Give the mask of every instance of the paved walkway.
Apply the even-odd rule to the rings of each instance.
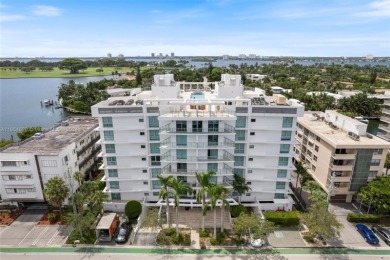
[[[281,227],[283,228],[280,228],[276,231],[270,234],[268,238],[269,244],[273,246],[274,247],[280,248],[295,247],[306,247],[307,245],[304,241],[302,237],[300,236],[299,232],[296,227],[291,228],[285,227]]]
[[[191,247],[196,249],[199,248],[200,248],[199,234],[195,231],[197,230],[191,230]]]

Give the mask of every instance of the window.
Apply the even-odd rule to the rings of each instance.
[[[289,158],[287,157],[279,157],[278,167],[279,166],[288,166],[288,162]]]
[[[378,173],[377,171],[369,171],[369,173],[368,177],[376,177]]]
[[[252,169],[248,169],[247,172],[249,173],[253,173],[253,170]]]
[[[293,117],[283,117],[283,121],[282,126],[284,128],[291,128],[293,123]]]
[[[207,168],[208,171],[211,171],[216,173],[218,170],[218,164],[216,163],[208,163]]]
[[[159,131],[160,130],[149,130],[149,135],[150,141],[158,141],[160,140]]]
[[[241,143],[237,143],[236,142],[235,147],[234,153],[239,154],[243,154],[245,149],[245,144]]]
[[[36,188],[27,188],[27,190],[26,188],[27,192],[36,192]]]
[[[246,126],[246,117],[244,116],[237,116],[236,124],[236,128],[245,128]]]
[[[119,193],[111,193],[111,199],[114,200],[121,200],[121,194]]]
[[[105,144],[106,152],[107,153],[114,153],[116,152],[115,145],[116,144]]]
[[[218,159],[218,149],[208,149],[208,159]]]
[[[382,154],[383,153],[383,149],[374,149],[373,154],[374,155]]]
[[[176,121],[176,131],[179,132],[187,132],[187,121]]]
[[[105,131],[104,132],[104,140],[107,141],[114,141],[114,132],[111,130],[107,130]]]
[[[315,173],[316,169],[316,168],[313,164],[312,166],[312,169]]]
[[[147,147],[145,145],[141,145],[142,150],[143,149]]]
[[[246,196],[251,196],[251,193],[246,193]]]
[[[250,132],[250,135],[253,136],[255,135],[255,132]]]
[[[149,193],[144,193],[144,196],[149,196]]]
[[[144,119],[143,118],[139,118],[139,122],[144,122]]]
[[[117,165],[116,157],[107,157],[107,165]]]
[[[148,181],[144,181],[143,183],[144,185],[148,185],[149,184]]]
[[[245,184],[250,185],[251,185],[251,182],[248,182]]]
[[[161,164],[160,160],[160,156],[151,156],[151,165],[154,166],[160,166]]]
[[[161,184],[160,180],[156,180],[152,181],[152,188],[155,189],[160,189],[161,188]]]
[[[251,119],[251,122],[256,122],[256,119]]]
[[[202,132],[203,125],[202,123],[204,122],[200,121],[193,121],[192,124],[192,128],[193,132]]]
[[[16,180],[16,176],[12,175],[9,175],[8,178],[8,180]]]
[[[245,130],[236,130],[235,133],[236,133],[235,138],[236,141],[245,141],[246,137],[245,139]]]
[[[113,127],[112,118],[113,117],[102,117],[103,127]]]
[[[140,135],[143,136],[145,135],[145,132],[140,132]]]
[[[235,166],[244,166],[244,156],[234,156],[234,162],[235,160],[234,165]]]
[[[158,118],[157,116],[149,116],[148,119],[149,127],[159,127],[159,123]]]
[[[109,184],[111,189],[119,189],[119,181],[110,181]]]
[[[187,172],[187,163],[177,163],[177,171],[180,172]]]
[[[218,132],[219,130],[219,121],[215,120],[211,120],[213,121],[208,121],[208,132]]]
[[[148,170],[144,169],[143,168],[142,173],[147,173],[147,171]]]
[[[276,189],[285,189],[285,186],[286,182],[276,182]]]
[[[153,194],[152,192],[153,196],[159,196],[159,192],[153,192]]]
[[[317,156],[315,154],[313,157],[313,160],[317,162]]]
[[[274,196],[275,199],[284,199],[285,197],[286,196],[282,193],[275,193]]]
[[[234,168],[233,170],[233,174],[238,175],[242,177],[244,177],[244,169],[240,169]]]
[[[315,145],[315,151],[318,152],[319,150],[319,146]]]
[[[118,177],[118,170],[116,169],[108,169],[108,173],[109,177]]]
[[[320,136],[319,138],[317,135],[316,140],[317,142],[321,142]]]
[[[177,159],[187,159],[187,150],[185,149],[177,149],[176,151],[176,155]]]
[[[253,161],[253,158],[249,158],[248,161]]]
[[[380,164],[380,159],[372,159],[371,162],[371,166],[379,166]]]
[[[289,153],[290,151],[290,144],[280,144],[280,153]]]
[[[146,158],[141,158],[142,161],[146,161]]]
[[[286,178],[287,176],[287,170],[279,169],[277,173],[277,177],[280,178]]]
[[[42,160],[41,163],[42,167],[57,167],[57,161],[55,160]]]
[[[156,178],[161,175],[161,169],[159,168],[153,168],[151,169],[152,171],[152,178]]]
[[[160,153],[160,144],[158,143],[150,143],[150,153],[154,154],[156,153]]]
[[[187,136],[185,135],[177,135],[176,138],[176,142],[177,146],[187,146]]]
[[[249,145],[249,149],[253,149],[254,147],[254,145]]]
[[[214,146],[218,145],[218,135],[208,135],[208,146]]]
[[[291,131],[285,131],[285,130],[281,132],[281,140],[283,141],[287,141],[291,140]]]

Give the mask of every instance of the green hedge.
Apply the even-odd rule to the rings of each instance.
[[[239,205],[235,205],[230,207],[230,212],[233,218],[234,218],[238,217],[241,213],[245,213],[246,215],[247,211],[247,210],[244,205],[240,204]]]
[[[298,225],[300,221],[299,216],[299,212],[297,211],[289,211],[283,212],[280,211],[276,212],[265,212],[265,216],[266,220],[270,221],[276,224],[277,225],[287,226],[291,226]]]
[[[372,214],[351,213],[349,213],[347,217],[347,220],[350,222],[355,222],[372,223],[377,223],[380,221],[380,217],[378,215]]]

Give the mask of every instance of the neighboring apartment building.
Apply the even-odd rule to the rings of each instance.
[[[75,191],[78,187],[78,183],[72,179],[74,172],[79,171],[89,174],[93,169],[97,169],[96,161],[97,157],[101,150],[100,145],[95,143],[100,139],[99,132],[94,130],[98,127],[98,122],[96,118],[88,117],[72,117],[57,124],[50,130],[41,134],[37,134],[33,137],[20,143],[16,143],[0,149],[0,171],[1,177],[0,188],[1,200],[9,202],[45,202],[43,190],[47,181],[54,177],[62,177],[68,185],[71,191]]]
[[[331,201],[351,202],[359,188],[377,176],[382,175],[387,151],[390,147],[390,143],[368,133],[367,132],[367,124],[330,110],[324,112],[306,112],[303,117],[298,118],[298,130],[295,137],[298,142],[294,149],[296,153],[295,160],[302,162],[311,176],[316,180],[327,193],[331,192]]]
[[[151,91],[144,91],[134,96],[109,99],[92,106],[92,115],[99,118],[103,163],[102,168],[105,172],[106,191],[112,203],[118,205],[132,199],[153,202],[159,201],[158,195],[161,185],[157,177],[170,175],[182,180],[194,188],[195,192],[182,197],[182,205],[191,206],[200,206],[196,203],[195,194],[199,188],[194,173],[212,171],[217,172],[212,181],[232,189],[233,174],[239,174],[245,178],[252,190],[242,196],[241,201],[259,204],[264,209],[291,209],[293,202],[289,195],[290,172],[295,169],[292,163],[296,118],[303,115],[304,107],[295,100],[288,100],[283,96],[265,97],[262,90],[246,91],[241,82],[241,75],[223,74],[220,82],[215,82],[215,89],[211,89],[202,82],[175,82],[172,74],[154,75],[154,82],[151,87]],[[232,203],[234,199],[238,200],[237,194],[233,194]]]

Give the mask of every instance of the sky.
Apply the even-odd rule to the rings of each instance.
[[[325,57],[354,56],[363,57],[369,54],[379,57],[390,57],[390,0],[18,0],[17,0],[0,0],[0,57],[101,57],[111,53],[113,57],[122,54],[126,56],[149,56],[153,53],[169,54],[173,51],[176,56],[186,56],[255,54],[262,56],[321,56]]]

